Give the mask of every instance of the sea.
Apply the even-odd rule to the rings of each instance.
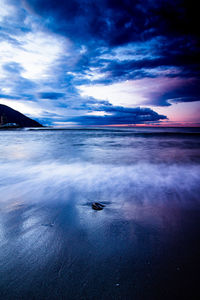
[[[194,293],[199,290],[197,280],[199,276],[200,191],[200,128],[100,127],[59,129],[57,128],[0,130],[0,299],[5,300],[42,299],[93,300],[106,299],[113,300],[200,299],[194,298]],[[99,211],[92,209],[92,202],[101,202],[105,207]]]

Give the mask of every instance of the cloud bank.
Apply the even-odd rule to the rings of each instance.
[[[58,0],[20,0],[0,0],[1,11],[0,20],[0,102],[16,109],[20,109],[44,124],[52,124],[67,122],[75,124],[98,125],[156,123],[166,120],[167,116],[156,112],[156,107],[163,107],[172,106],[176,115],[176,103],[188,103],[189,105],[200,100],[199,60],[199,31],[197,10],[187,1],[179,0],[175,2],[170,0],[166,1],[96,0],[74,0],[70,1]]]

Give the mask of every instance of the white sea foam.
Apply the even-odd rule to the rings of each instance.
[[[44,201],[69,201],[72,193],[75,197],[77,201],[83,202],[95,197],[99,200],[118,201],[122,202],[126,201],[130,201],[138,203],[148,202],[157,204],[164,201],[177,201],[183,204],[191,205],[195,201],[199,201],[198,193],[199,189],[200,168],[195,165],[179,165],[153,164],[141,163],[129,166],[125,165],[121,166],[90,164],[92,163],[78,163],[64,164],[50,161],[45,163],[31,164],[14,163],[10,164],[1,164],[0,169],[0,173],[4,175],[1,178],[1,202],[20,201],[29,201],[33,202]]]

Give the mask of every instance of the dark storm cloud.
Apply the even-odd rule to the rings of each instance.
[[[1,94],[0,92],[0,98],[5,99],[21,99],[18,97],[7,94]]]
[[[52,100],[61,98],[65,96],[65,93],[51,92],[43,92],[38,94],[39,98],[44,99],[52,99]]]
[[[184,97],[175,98],[170,100],[169,99],[170,103],[174,103],[189,102],[193,102],[200,101],[200,98],[198,97],[186,96],[182,96]]]
[[[178,75],[182,77],[188,76],[188,73],[198,75],[200,75],[199,68],[200,60],[200,56],[196,54],[192,53],[189,55],[189,50],[185,49],[181,54],[180,51],[175,52],[166,46],[166,48],[169,50],[162,53],[161,51],[156,53],[161,56],[157,58],[152,58],[136,60],[129,60],[119,61],[113,60],[107,61],[107,65],[102,70],[102,72],[112,72],[112,77],[122,79],[131,79],[135,77],[134,74],[138,75],[139,72],[142,72],[140,77],[144,77],[144,70],[152,69],[160,67],[168,67],[170,70],[170,67],[180,67],[181,69]],[[153,75],[149,75],[146,71],[145,76],[150,77]],[[168,77],[169,76],[176,76],[173,74],[169,73]]]
[[[200,74],[200,46],[198,17],[198,12],[195,6],[189,1],[180,0],[176,1],[168,0],[169,1],[158,0],[154,1],[144,0],[101,0],[91,1],[77,0],[69,1],[59,0],[55,1],[51,0],[26,0],[28,7],[41,16],[44,24],[53,31],[63,34],[70,38],[78,45],[86,45],[88,50],[81,56],[73,71],[86,76],[91,68],[98,68],[100,73],[106,75],[93,81],[92,84],[100,83],[105,85],[117,82],[134,79],[140,79],[146,77],[155,77],[160,76],[161,71],[169,70],[164,76],[171,77],[198,78]],[[170,89],[166,94],[161,96],[160,99],[151,99],[149,104],[161,105],[171,105],[166,100],[172,98],[187,99],[189,103],[195,99],[199,99],[200,94],[199,83],[195,84],[188,81],[187,87]],[[107,53],[113,55],[113,51],[119,47],[125,47],[129,43],[133,43],[132,50],[123,49],[123,55],[127,55],[128,59],[120,59],[120,54],[108,59],[101,57]],[[79,78],[75,74],[73,84],[79,85],[90,83],[90,80],[85,78]],[[138,43],[140,43],[140,48],[136,51]],[[158,68],[160,72],[152,72]],[[176,67],[176,71],[169,71]],[[138,59],[137,55],[142,55]],[[154,39],[155,43],[151,43]]]
[[[149,38],[160,35],[167,36],[183,35],[188,34],[193,36],[198,35],[198,13],[191,1],[185,1],[181,0],[175,1],[170,0],[166,1],[132,0],[88,0],[90,1],[78,0],[69,1],[61,0],[26,0],[27,4],[37,13],[44,17],[46,24],[54,30],[58,32],[64,33],[78,40],[79,42],[89,38],[100,40],[113,46],[120,45],[130,42]]]
[[[187,102],[191,102],[200,101],[200,95],[199,90],[200,84],[200,80],[191,80],[189,83],[173,89],[166,92],[161,96],[157,98],[157,105],[165,105],[167,106],[173,103]]]
[[[105,106],[100,107],[98,111],[103,110],[106,112],[109,112],[109,115],[105,115],[101,116],[90,115],[80,116],[69,119],[69,121],[75,122],[81,125],[83,124],[92,125],[105,125],[126,124],[142,124],[146,122],[156,122],[158,121],[167,119],[167,117],[163,115],[161,115],[152,110],[148,108],[126,108],[118,106],[111,106],[111,105],[107,107]]]
[[[172,77],[178,76],[181,77],[198,77],[200,74],[200,60],[199,49],[197,46],[195,41],[187,40],[185,38],[173,39],[169,40],[165,37],[156,39],[154,42],[145,43],[141,46],[142,43],[134,43],[131,50],[122,49],[122,54],[119,54],[112,57],[113,53],[113,48],[106,51],[92,52],[88,53],[81,58],[76,67],[76,71],[82,68],[82,72],[87,72],[90,67],[98,68],[102,74],[108,74],[102,78],[96,80],[92,83],[104,83],[106,84],[118,81],[148,77],[156,77],[161,75],[151,72],[152,69],[159,68],[161,70],[170,70],[165,76]],[[110,53],[109,59],[103,57],[108,53]],[[122,60],[120,56],[127,55],[127,58]],[[173,71],[174,68],[177,68],[176,72]],[[136,57],[140,55],[140,58]],[[130,58],[135,56],[135,58]]]

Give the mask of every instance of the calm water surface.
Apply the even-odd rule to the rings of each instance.
[[[200,219],[200,130],[193,128],[140,128],[104,129],[43,130],[0,131],[0,299],[7,299],[126,299],[184,299],[193,299],[192,293],[199,288],[195,284],[199,255],[198,243]],[[91,207],[92,201],[100,201],[106,205],[103,211],[94,211]]]

